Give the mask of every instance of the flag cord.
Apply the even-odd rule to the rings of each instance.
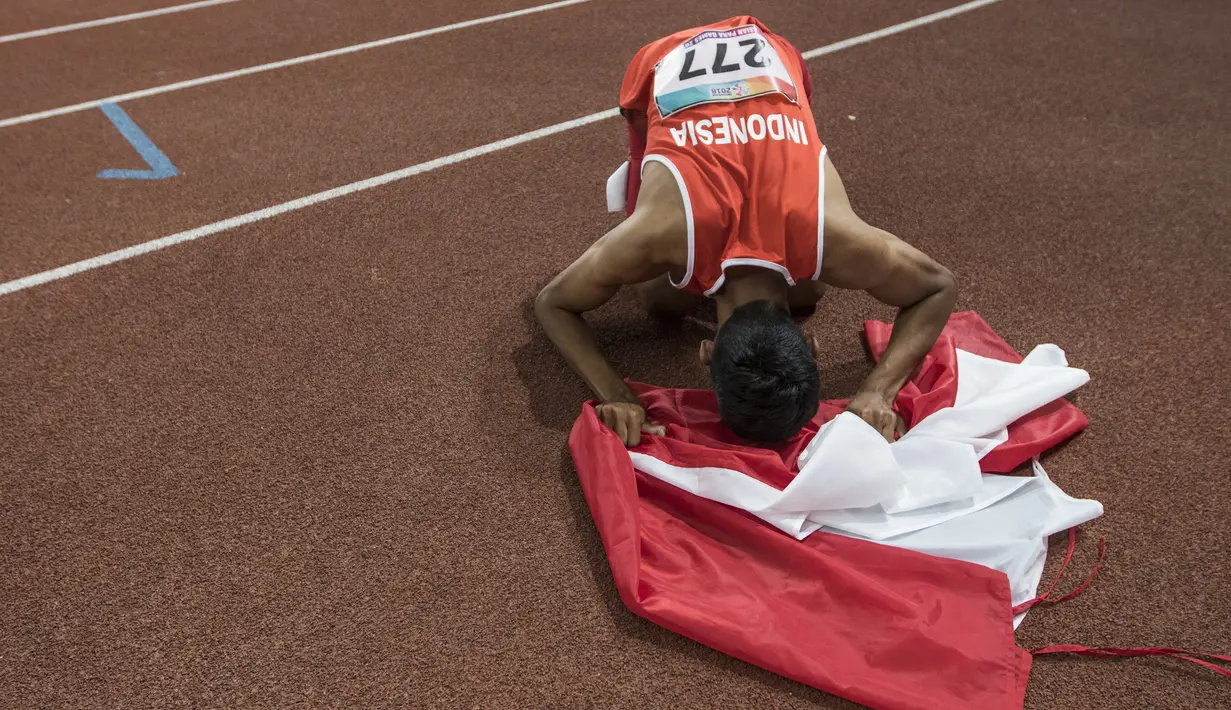
[[[1231,678],[1231,670],[1206,659],[1215,659],[1225,662],[1231,662],[1231,655],[1224,655],[1164,647],[1115,648],[1107,647],[1092,647],[1068,644],[1048,646],[1031,650],[1030,653],[1035,656],[1048,654],[1071,653],[1098,658],[1155,656],[1169,656],[1189,661],[1210,669],[1227,678]]]
[[[1030,650],[1033,656],[1052,654],[1070,653],[1098,658],[1161,656],[1180,658],[1205,667],[1227,678],[1231,678],[1231,670],[1206,658],[1231,663],[1231,656],[1164,647],[1144,647],[1128,648],[1094,647],[1071,644],[1057,644]],[[1016,615],[1040,603],[1055,604],[1074,598],[1083,592],[1092,582],[1103,562],[1106,554],[1105,538],[1099,537],[1099,560],[1086,580],[1069,594],[1054,600],[1049,598],[1059,581],[1066,571],[1074,553],[1076,541],[1076,527],[1069,529],[1069,540],[1066,555],[1058,574],[1044,593],[1013,608],[1012,613]]]
[[[1069,530],[1068,549],[1060,570],[1048,589],[1043,594],[1013,607],[1012,612],[1015,616],[1027,610],[1040,603],[1056,604],[1075,598],[1087,589],[1100,569],[1106,554],[1106,545],[1105,538],[1099,537],[1099,557],[1098,561],[1085,581],[1070,593],[1058,599],[1049,598],[1057,584],[1064,575],[1074,554],[1076,541],[1076,528],[1072,526]]]

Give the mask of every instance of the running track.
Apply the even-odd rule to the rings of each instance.
[[[127,101],[120,104],[181,172],[168,180],[98,180],[99,170],[144,166],[97,107],[3,126],[5,119],[532,7],[536,0],[239,1],[0,44],[0,283],[16,285],[0,296],[0,701],[11,708],[565,707],[837,708],[851,705],[711,651],[632,616],[619,602],[566,449],[566,432],[586,394],[526,316],[527,298],[616,220],[603,212],[603,181],[622,159],[623,127],[609,118],[69,276],[25,286],[21,279],[613,108],[625,63],[644,42],[683,27],[751,11],[806,51],[953,6],[958,0],[584,2]],[[1108,563],[1082,598],[1033,612],[1017,636],[1026,648],[1059,641],[1110,646],[1165,645],[1227,653],[1231,632],[1231,554],[1225,532],[1230,506],[1226,303],[1231,300],[1231,142],[1228,138],[1231,15],[1219,1],[1006,0],[811,60],[821,130],[859,211],[949,264],[962,281],[961,308],[976,309],[1020,350],[1054,341],[1094,377],[1078,398],[1092,428],[1049,458],[1048,470],[1070,494],[1101,499],[1108,513],[1083,533],[1075,568],[1092,565],[1097,534],[1109,539]],[[1231,692],[1216,675],[1178,661],[1044,658],[1034,664],[1028,708],[1226,708]],[[693,355],[703,324],[668,330],[645,322],[623,296],[592,319],[611,355],[632,378],[677,386],[705,385]],[[892,315],[859,295],[835,293],[809,327],[824,337],[823,376],[830,396],[849,395],[868,367],[857,336],[862,319]],[[175,0],[13,1],[0,8],[0,36],[158,8]]]

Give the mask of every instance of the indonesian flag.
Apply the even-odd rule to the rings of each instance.
[[[630,452],[586,404],[570,435],[570,448],[622,600],[635,614],[730,655],[858,703],[893,710],[990,710],[1022,708],[1032,655],[1014,643],[1014,607],[1034,597],[1042,570],[1046,536],[1102,514],[1101,505],[1064,496],[1035,462],[1034,476],[987,475],[1011,471],[1088,426],[1084,414],[1061,397],[1089,379],[1054,346],[1039,346],[1025,361],[973,312],[955,315],[896,403],[910,431],[891,445],[837,401],[822,403],[817,416],[797,437],[772,449],[743,446],[721,423],[712,391],[666,389],[632,383],[654,421],[668,426],[666,436],[648,436]],[[869,321],[864,328],[873,357],[881,357],[891,326]]]

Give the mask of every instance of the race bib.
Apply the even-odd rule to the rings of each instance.
[[[693,37],[671,51],[655,66],[654,99],[661,116],[665,117],[692,106],[709,103],[737,101],[772,93],[782,94],[793,103],[797,103],[797,92],[793,79],[774,48],[755,25],[747,25],[727,30],[710,30]]]

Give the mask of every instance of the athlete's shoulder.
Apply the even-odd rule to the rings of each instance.
[[[755,25],[765,32],[769,32],[768,28],[754,17],[746,15],[732,17],[712,23],[683,29],[650,42],[640,48],[635,57],[634,61],[639,58],[652,58],[652,62],[656,62],[676,46],[708,31],[725,30],[748,25]]]
[[[620,99],[621,108],[636,111],[645,111],[649,98],[649,89],[656,67],[670,53],[681,45],[704,35],[708,32],[720,32],[754,25],[761,34],[789,54],[798,55],[798,50],[786,39],[770,30],[764,23],[749,14],[729,17],[713,23],[687,28],[655,40],[641,47],[629,63],[621,86]]]
[[[648,100],[648,88],[656,66],[671,49],[693,36],[705,30],[705,28],[688,28],[654,40],[642,46],[633,57],[628,66],[621,86],[620,103],[621,108],[637,111],[645,111]]]

